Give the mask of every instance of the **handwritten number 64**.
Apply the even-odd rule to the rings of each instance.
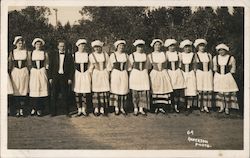
[[[187,130],[187,135],[194,135],[194,131],[192,130]]]

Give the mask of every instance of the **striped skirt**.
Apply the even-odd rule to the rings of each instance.
[[[167,94],[152,94],[152,101],[154,108],[164,107],[167,106],[171,105],[171,97],[170,93],[165,93]]]
[[[149,91],[140,91],[132,90],[132,95],[134,108],[141,107],[146,109],[150,109],[150,95]]]
[[[208,107],[212,107],[212,98],[213,100],[212,96],[212,92],[199,92],[198,95],[198,107],[206,107],[204,106]]]
[[[107,108],[109,104],[109,92],[93,92],[92,101],[93,105],[93,109],[94,108],[102,107]]]
[[[87,94],[85,93],[75,93],[75,98],[76,104],[78,108],[84,107],[87,108]]]
[[[126,106],[127,96],[128,95],[120,95],[111,93],[110,96],[109,101],[109,105],[112,106],[118,107],[122,107],[122,108]]]
[[[238,104],[236,92],[232,92],[228,93],[216,93],[215,97],[216,101],[216,107],[227,108],[239,109],[239,105]]]

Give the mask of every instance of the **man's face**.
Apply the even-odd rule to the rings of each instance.
[[[60,51],[64,51],[65,49],[65,43],[63,42],[59,42],[58,45],[58,50]]]

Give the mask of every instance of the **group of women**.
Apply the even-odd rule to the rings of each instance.
[[[145,41],[139,39],[135,40],[133,44],[135,51],[129,55],[125,52],[126,40],[119,40],[114,43],[115,52],[109,54],[103,51],[104,43],[99,40],[91,42],[93,52],[89,54],[86,50],[87,39],[79,39],[76,43],[78,51],[72,54],[74,66],[74,75],[72,85],[72,89],[75,94],[75,100],[78,111],[76,116],[87,115],[87,103],[86,98],[87,94],[92,94],[93,114],[97,116],[108,114],[108,106],[114,106],[116,115],[122,114],[127,115],[126,108],[128,97],[128,93],[132,93],[133,115],[146,115],[147,110],[152,110],[156,113],[166,113],[167,107],[179,114],[179,106],[185,106],[189,115],[193,106],[198,106],[200,110],[208,113],[213,104],[212,100],[215,99],[215,105],[219,108],[219,112],[224,112],[229,115],[229,108],[239,109],[236,93],[238,89],[234,76],[236,69],[236,63],[235,59],[229,52],[229,47],[223,43],[216,46],[217,55],[213,57],[210,53],[206,52],[207,41],[204,39],[197,39],[193,42],[188,39],[180,42],[179,47],[181,51],[177,51],[178,45],[176,39],[168,39],[164,42],[160,39],[153,39],[150,45],[154,51],[148,54],[144,52]],[[16,47],[13,51],[9,53],[9,71],[8,94],[14,96],[16,111],[16,116],[23,116],[23,109],[25,106],[25,97],[29,94],[33,101],[32,103],[33,107],[31,114],[41,116],[44,100],[49,94],[47,73],[52,63],[48,62],[49,55],[42,48],[45,43],[43,39],[39,38],[35,38],[32,43],[34,50],[30,52],[24,48],[24,39],[20,36],[16,36],[13,43]],[[162,51],[162,46],[166,47],[167,51]],[[196,51],[193,53],[193,45]]]

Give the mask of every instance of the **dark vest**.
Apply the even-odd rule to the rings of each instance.
[[[26,67],[27,67],[27,58],[23,60],[15,60],[14,57],[14,53],[12,50],[12,56],[13,66],[17,68],[20,68],[20,69]],[[21,61],[21,66],[19,67],[18,65],[18,61]],[[27,57],[28,57],[28,53],[26,52]]]
[[[74,56],[74,66],[76,70],[82,73],[86,72],[88,69],[88,62],[86,63],[76,63],[75,56],[75,52],[73,58]],[[81,66],[79,65],[83,64],[83,72],[81,72]],[[95,60],[95,57],[94,58]],[[89,59],[88,58],[88,60],[89,60]]]
[[[150,55],[152,63],[153,69],[157,71],[162,71],[164,69],[163,65],[164,63],[158,63],[154,62],[153,56],[152,52]],[[166,55],[164,52],[165,57],[165,61],[166,63]],[[161,64],[161,67],[158,65]]]
[[[33,50],[31,53],[31,64],[32,68],[38,69],[37,64],[36,66],[36,61],[39,61],[40,63],[40,69],[44,67],[45,67],[45,51],[44,54],[44,60],[32,60]]]
[[[115,53],[113,53],[115,58],[115,62],[113,64],[113,68],[118,70],[121,71],[125,70],[126,66],[126,63],[128,62],[118,62],[117,57]],[[127,57],[126,56],[126,58],[127,58]]]
[[[177,61],[171,61],[167,62],[167,68],[173,70],[175,70],[179,68],[179,57],[177,53],[178,60]],[[174,62],[175,68],[176,69],[173,69],[172,64]]]
[[[146,65],[146,61],[140,62],[136,61],[133,53],[132,52],[132,57],[134,61],[133,64],[133,68],[139,70],[140,71],[142,71],[147,68],[145,67]]]
[[[198,61],[196,65],[197,67],[197,69],[204,71],[203,66],[203,62],[201,62],[201,61],[198,54],[197,53],[197,57]],[[208,66],[208,71],[211,70],[211,59],[207,53],[209,59]]]
[[[189,71],[188,72],[192,71],[193,69],[194,71],[195,65],[195,56],[193,53],[193,56],[191,60],[191,63],[189,64],[183,64],[183,61],[181,64],[181,68],[185,73],[185,65],[188,65],[189,69],[188,67]]]
[[[233,66],[229,65],[230,60],[232,56],[230,55],[228,59],[227,64],[225,66],[225,74],[229,73],[232,67]],[[218,64],[218,54],[216,57],[217,68],[217,72],[221,74],[222,72],[221,73],[221,68],[222,66]]]
[[[94,54],[93,52],[92,54],[95,61],[95,69],[100,70],[101,70],[101,66],[99,65],[103,64],[103,69],[102,69],[103,71],[106,67],[106,57],[105,53],[103,53],[104,57],[104,62],[98,62],[95,55]]]

